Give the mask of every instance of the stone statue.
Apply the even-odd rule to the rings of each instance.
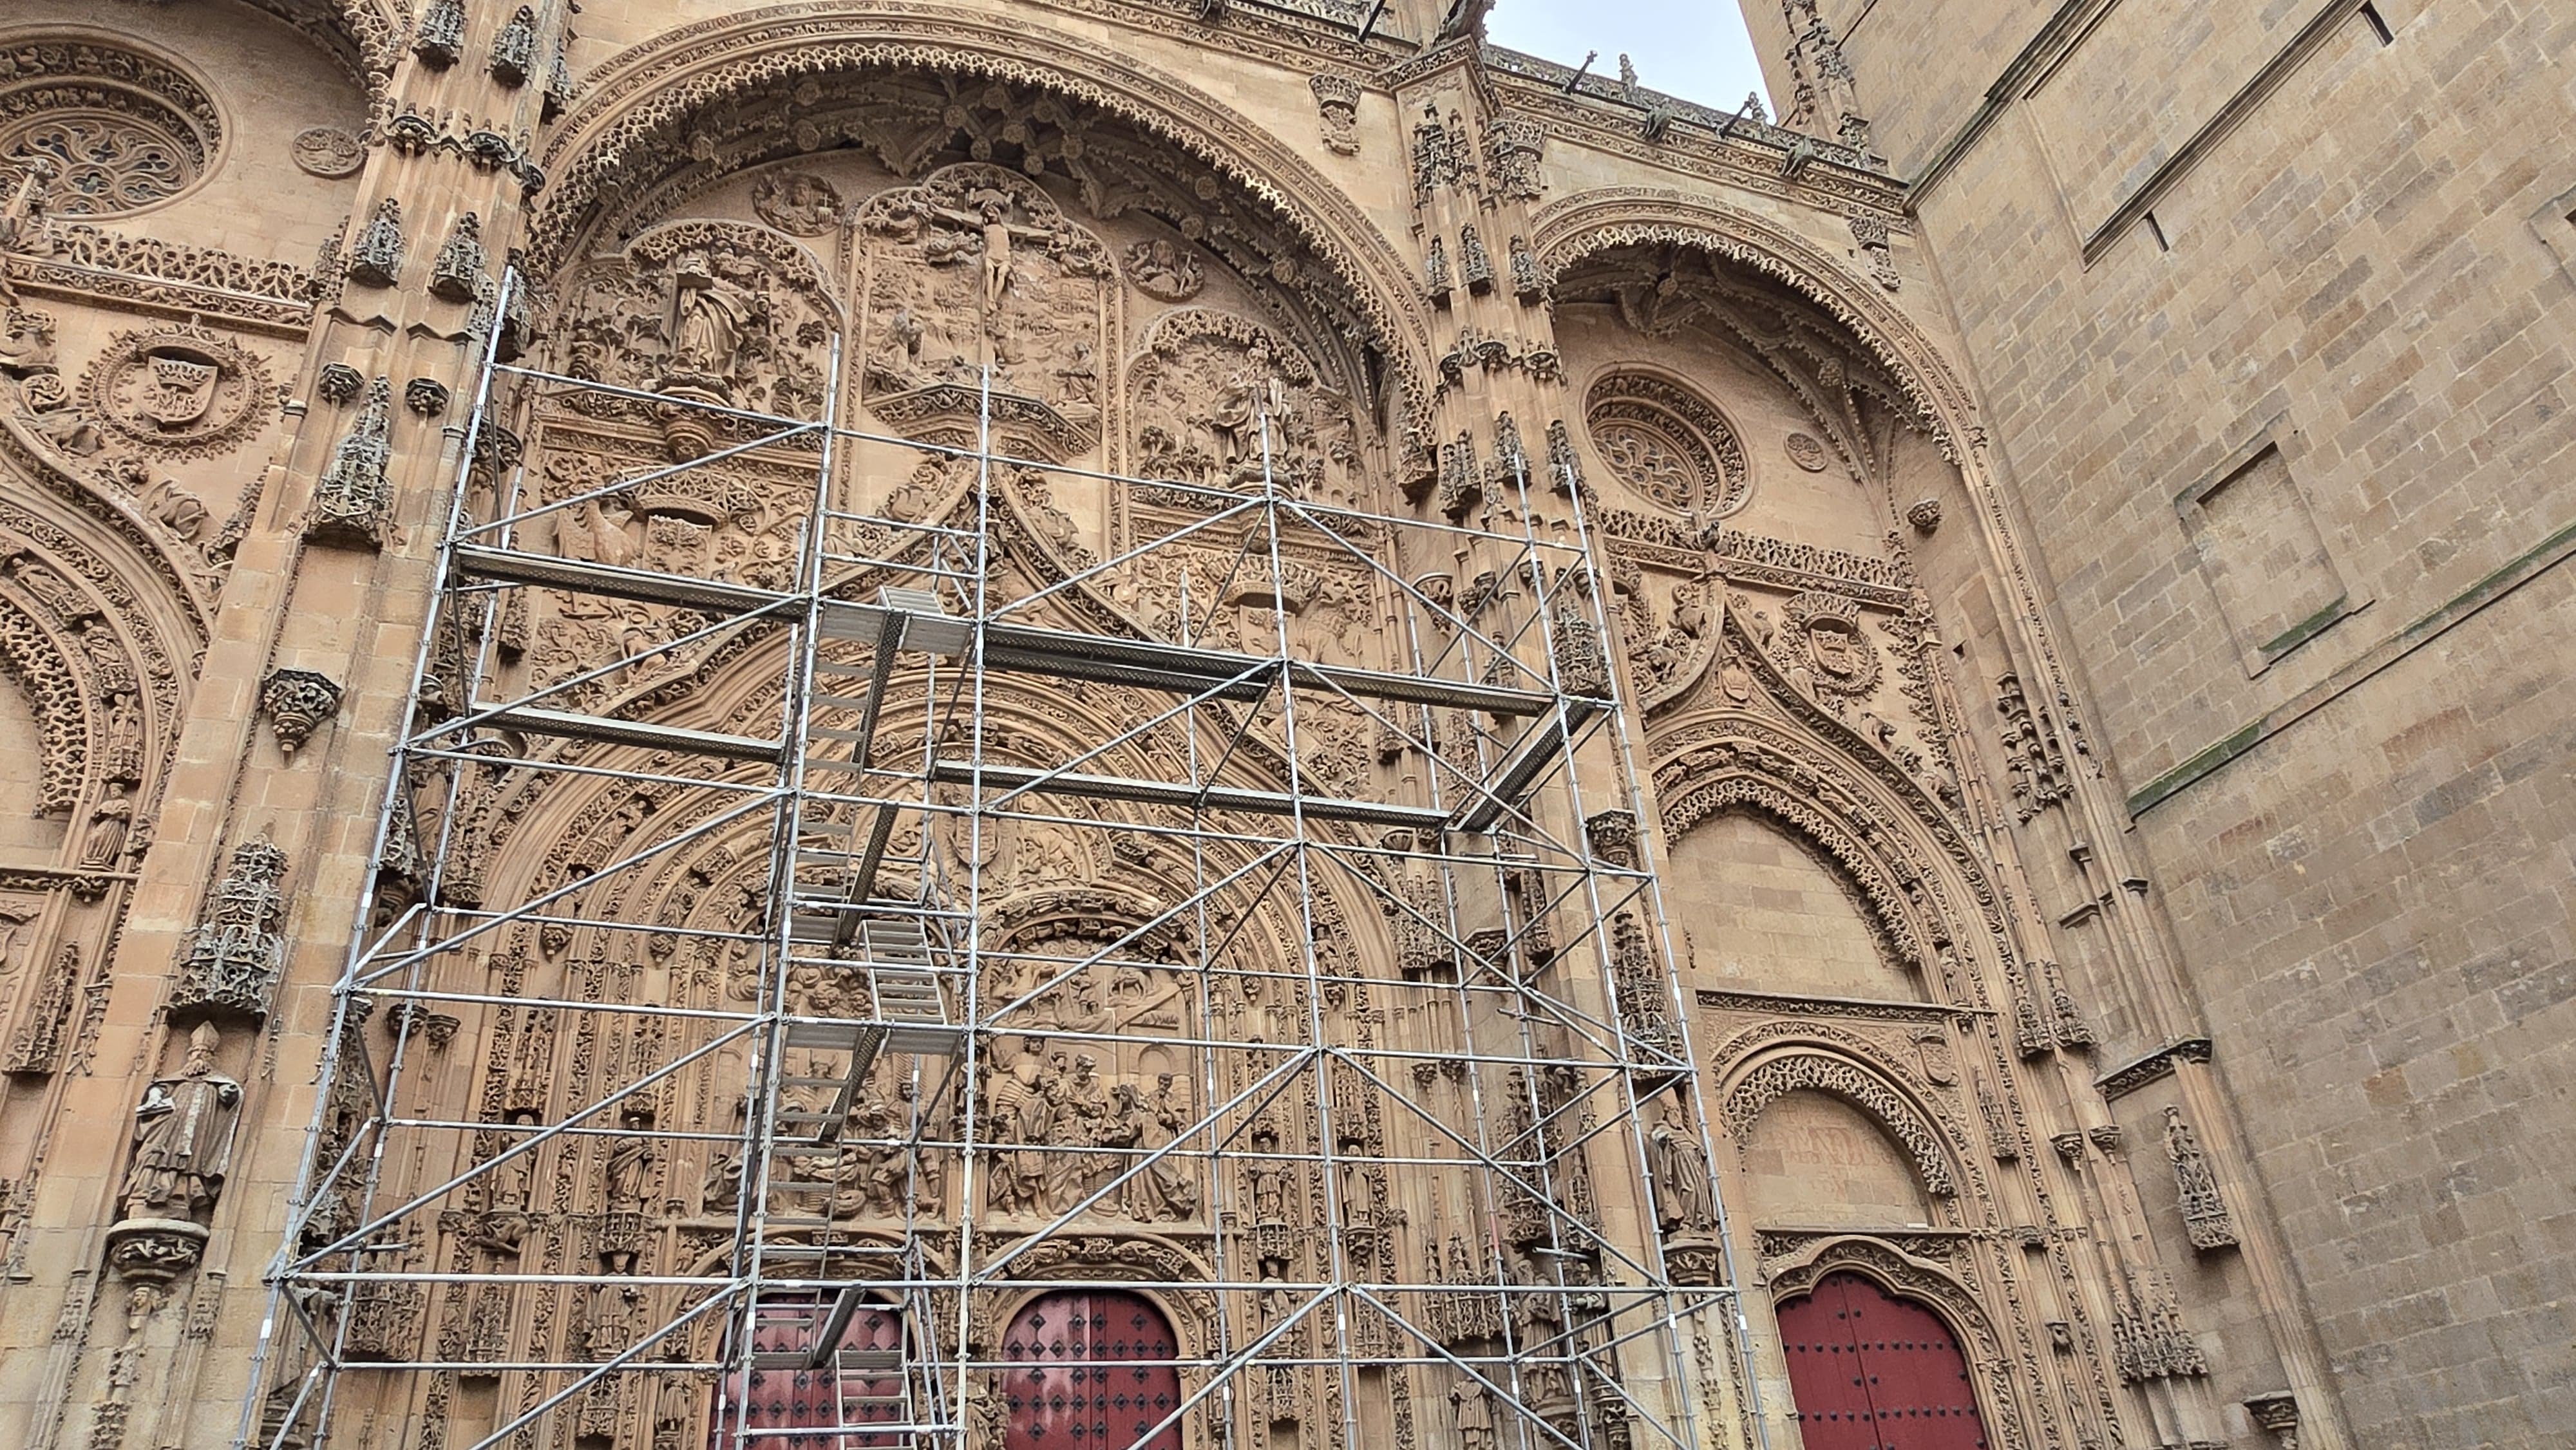
[[[1459,1450],[1494,1450],[1495,1438],[1491,1410],[1486,1393],[1479,1387],[1463,1383],[1451,1386],[1449,1397],[1456,1409]]]
[[[213,1023],[200,1023],[190,1036],[190,1048],[179,1075],[151,1082],[135,1114],[134,1153],[120,1196],[124,1218],[193,1219],[216,1202],[224,1186],[242,1098],[241,1084],[215,1071],[214,1056],[220,1037]]]
[[[680,257],[674,265],[675,285],[673,363],[702,380],[729,384],[739,381],[745,342],[759,319],[758,299],[722,276],[718,267],[705,252],[691,252]]]
[[[57,246],[47,233],[49,184],[56,173],[52,163],[40,158],[28,164],[5,201],[0,203],[0,252],[14,251],[50,255]],[[0,300],[12,296],[4,275],[0,277]]]
[[[94,807],[82,840],[80,863],[85,870],[109,871],[117,869],[122,860],[132,822],[133,806],[128,796],[128,787],[121,782],[111,786],[109,795]]]
[[[650,1106],[630,1102],[621,1113],[621,1125],[626,1131],[609,1153],[603,1171],[606,1207],[611,1212],[642,1212],[651,1174],[658,1157],[648,1134],[655,1120]]]
[[[1649,1133],[1658,1227],[1666,1234],[1709,1231],[1715,1227],[1715,1213],[1707,1166],[1682,1111],[1670,1106]]]

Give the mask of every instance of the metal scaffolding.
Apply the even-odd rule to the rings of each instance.
[[[1049,1393],[1083,1399],[1082,1351],[1038,1345],[1005,1322],[1036,1294],[1141,1292],[1176,1326],[1114,1362],[1169,1389],[1121,1401],[1104,1448],[1460,1443],[1465,1449],[1695,1447],[1761,1435],[1705,1126],[1579,490],[1563,479],[1548,537],[1521,467],[1487,477],[1493,528],[1328,506],[1274,475],[1270,419],[1227,479],[1125,478],[997,447],[992,377],[970,392],[972,439],[865,432],[841,417],[857,372],[836,342],[819,417],[781,418],[681,388],[633,390],[506,360],[496,319],[466,420],[414,690],[378,835],[379,886],[348,960],[241,1444],[321,1448],[436,1417],[450,1447],[990,1446]],[[584,556],[559,544],[579,512],[756,458],[809,478],[794,558],[757,573]],[[613,783],[652,793],[665,828],[632,830],[506,904],[485,899],[492,801],[545,810]],[[516,444],[573,405],[696,428],[697,455],[548,496]],[[617,658],[541,684],[512,661],[513,624],[539,595],[608,619],[649,616]],[[1100,499],[1118,529],[1052,579],[1012,563],[1030,479]],[[1079,895],[1041,932],[1012,919],[1013,889],[1063,873],[1033,849],[998,878],[1003,841],[1061,841],[1167,888]],[[1372,628],[1340,650],[1292,639],[1292,618],[1331,571],[1368,581]],[[736,918],[633,904],[717,851],[748,876]],[[959,507],[931,518],[877,504],[885,458],[972,471]],[[625,688],[681,662],[722,670],[758,720],[693,718],[685,698]],[[445,1060],[443,1035],[587,1064],[574,1085]],[[1085,700],[1112,723],[1053,750],[1025,720],[1038,696]]]

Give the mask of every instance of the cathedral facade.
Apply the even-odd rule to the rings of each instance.
[[[2228,884],[2316,850],[2294,820],[2201,816],[2246,750],[2171,759],[2166,724],[2205,717],[2099,640],[2132,552],[2038,416],[2085,408],[2016,370],[2016,293],[1959,214],[1974,138],[1923,188],[1937,117],[1864,114],[1899,55],[1803,0],[1770,19],[1787,114],[1715,110],[1486,44],[1478,4],[1407,0],[804,0],[776,5],[480,0],[21,0],[0,40],[0,1438],[41,1450],[825,1447],[1513,1450],[1706,1446],[2285,1447],[2407,1443],[2440,1405],[2489,1405],[2453,1443],[2545,1444],[2530,1396],[2392,1352],[2402,1305],[2475,1283],[2454,1314],[2509,1359],[2566,1255],[2354,1279],[2366,1215],[2413,1180],[2358,1120],[2286,1134],[2278,1095],[2433,1089],[2304,1081],[2263,1047],[2348,1009],[2225,962]],[[2324,450],[2284,429],[2235,441],[2184,505],[2242,685],[2296,654],[2365,605],[2281,471]],[[2435,724],[2385,748],[2504,769]],[[2343,908],[2397,868],[2320,863]],[[2374,1364],[2424,1376],[2396,1410],[2371,1398]]]

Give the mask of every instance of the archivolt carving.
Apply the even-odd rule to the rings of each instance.
[[[1722,748],[1674,762],[1674,770],[1684,777],[1678,788],[1658,781],[1667,838],[1676,841],[1702,822],[1732,810],[1751,809],[1766,815],[1827,855],[1864,901],[1870,926],[1895,964],[1920,969],[1925,963],[1923,947],[1903,894],[1875,857],[1861,847],[1844,825],[1801,796],[1749,773],[1753,756]]]
[[[1573,261],[1607,249],[1638,244],[1693,246],[1753,269],[1803,296],[1843,324],[1922,413],[1945,457],[1960,467],[2010,582],[2024,636],[2045,663],[2051,692],[2069,688],[2040,607],[2038,589],[1984,460],[1985,429],[1962,379],[1906,313],[1894,305],[1881,287],[1852,273],[1838,257],[1756,215],[1707,196],[1661,188],[1603,188],[1573,195],[1544,208],[1534,220],[1533,243],[1550,274],[1560,274]]]
[[[36,709],[43,752],[41,810],[69,811],[92,781],[135,787],[150,777],[182,700],[182,668],[194,671],[193,657],[183,663],[168,648],[166,611],[137,596],[127,579],[132,567],[97,552],[88,541],[13,502],[0,502],[0,669],[18,678]]]
[[[2019,1447],[2029,1444],[2011,1371],[2011,1358],[1973,1289],[1944,1267],[1908,1254],[1874,1237],[1850,1234],[1811,1243],[1769,1270],[1769,1284],[1775,1305],[1810,1294],[1825,1276],[1840,1271],[1858,1272],[1895,1294],[1921,1301],[1937,1311],[1956,1335],[1983,1390],[1979,1397],[1990,1435],[2000,1446]]]
[[[1576,194],[1542,209],[1535,219],[1533,241],[1544,267],[1557,275],[1583,257],[1627,244],[1694,247],[1754,269],[1819,306],[1844,325],[1932,423],[1936,438],[1952,462],[1965,462],[1966,448],[1982,444],[1982,432],[1965,386],[1906,315],[1888,303],[1875,283],[1851,274],[1841,260],[1752,213],[1705,196],[1657,188],[1608,188]]]
[[[149,517],[138,500],[54,461],[48,452],[33,442],[21,421],[0,408],[0,475],[39,485],[80,510],[88,520],[112,536],[120,553],[129,551],[136,563],[122,572],[125,578],[154,578],[170,601],[165,631],[175,646],[194,654],[209,636],[214,592],[220,581],[204,554],[177,546],[166,528]],[[53,525],[11,508],[0,527],[57,532]],[[94,551],[59,533],[64,546],[81,555],[86,569]]]
[[[80,786],[87,773],[88,739],[83,704],[74,671],[50,635],[16,600],[0,593],[0,673],[12,678],[30,703],[39,726],[41,783],[37,809],[47,814],[70,811],[77,802]]]
[[[1217,1308],[1213,1292],[1169,1287],[1211,1278],[1200,1258],[1175,1245],[1152,1237],[1102,1237],[1052,1238],[1010,1259],[1006,1273],[1013,1280],[1052,1281],[1129,1281],[1156,1287],[1139,1290],[1160,1303],[1179,1338],[1182,1358],[1207,1355],[1217,1339]],[[977,1291],[970,1309],[969,1349],[976,1354],[992,1354],[998,1343],[1000,1330],[1025,1302],[1047,1291],[1022,1288]]]
[[[1274,134],[1241,118],[1183,80],[1124,59],[1102,46],[1062,39],[1035,28],[1036,16],[1007,29],[982,15],[926,4],[905,7],[908,13],[851,15],[847,5],[829,1],[772,8],[676,29],[606,62],[547,152],[545,170],[557,177],[550,204],[531,230],[539,269],[573,240],[608,188],[668,164],[687,119],[752,88],[787,80],[890,67],[959,72],[1072,97],[1182,146],[1281,216],[1335,273],[1388,356],[1411,412],[1418,416],[1430,331],[1404,262],[1360,209]],[[1282,283],[1301,281],[1292,267]]]
[[[1978,852],[1940,801],[1896,759],[1874,746],[1854,726],[1794,687],[1775,660],[1746,633],[1742,622],[1731,608],[1722,626],[1733,664],[1806,734],[1736,715],[1688,715],[1661,727],[1653,736],[1654,774],[1668,808],[1689,789],[1693,777],[1745,756],[1763,773],[1779,777],[1797,798],[1815,801],[1852,820],[1850,831],[1891,854],[1890,865],[1907,896],[1923,891],[1923,908],[1936,924],[1954,921],[1938,877],[1907,848],[1910,842],[1937,849],[1957,869],[1988,931],[2000,938],[2004,931],[2003,903]],[[1861,788],[1865,780],[1875,780],[1885,794]]]
[[[1723,1098],[1719,1116],[1725,1133],[1742,1142],[1765,1107],[1790,1091],[1818,1090],[1843,1099],[1869,1114],[1906,1148],[1927,1191],[1942,1198],[1956,1198],[1958,1191],[1936,1131],[1885,1082],[1853,1061],[1809,1049],[1766,1058],[1736,1079]]]

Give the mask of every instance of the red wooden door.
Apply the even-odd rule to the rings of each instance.
[[[852,1430],[848,1427],[901,1422],[903,1416],[900,1373],[881,1376],[846,1374],[828,1359],[822,1368],[759,1368],[728,1378],[709,1441],[714,1450],[872,1450],[891,1450],[903,1436],[889,1431]],[[756,1310],[752,1352],[809,1352],[829,1318],[831,1299],[819,1296],[810,1300],[768,1298]],[[893,1306],[861,1304],[839,1336],[835,1349],[903,1351],[905,1340],[902,1316]],[[749,1433],[736,1437],[735,1426]]]
[[[1983,1450],[1987,1443],[1963,1351],[1942,1319],[1921,1305],[1889,1295],[1868,1278],[1838,1272],[1822,1279],[1810,1296],[1779,1306],[1778,1318],[1806,1450]]]
[[[1082,1290],[1051,1293],[1032,1302],[1012,1321],[1001,1348],[1012,1365],[1003,1381],[1008,1432],[1003,1450],[1179,1450],[1182,1440],[1177,1422],[1149,1435],[1181,1403],[1175,1335],[1161,1312],[1142,1296],[1118,1291]]]

